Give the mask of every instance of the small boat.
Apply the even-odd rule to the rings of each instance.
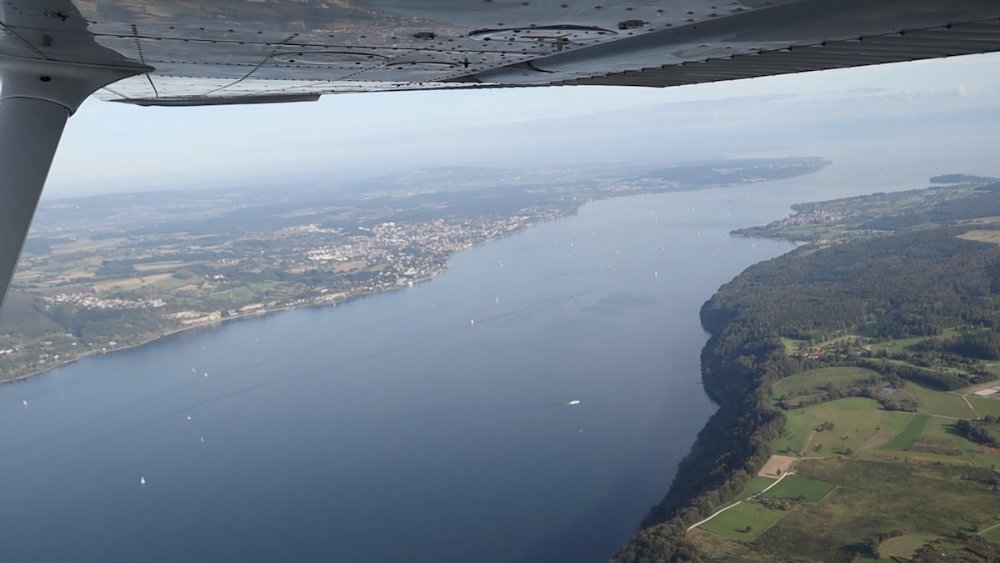
[[[143,475],[140,478],[140,485],[142,486],[146,486],[147,483]]]
[[[22,400],[22,403],[24,407],[27,407],[28,405],[28,401],[26,400]]]
[[[565,404],[569,406],[574,406],[582,404],[582,402],[583,401],[574,399],[566,403]]]

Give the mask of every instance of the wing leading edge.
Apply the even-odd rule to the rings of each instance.
[[[208,3],[189,0],[60,0],[42,5],[35,0],[9,0],[1,12],[0,56],[79,64],[106,65],[123,59],[151,70],[100,90],[102,98],[145,105],[183,105],[300,100],[324,94],[425,89],[565,85],[618,85],[658,87],[978,53],[1000,50],[1000,4],[994,0],[747,0],[736,2],[709,0],[616,0],[568,4],[567,0],[493,1],[458,3],[445,0],[371,0],[351,3],[302,0],[217,1]]]

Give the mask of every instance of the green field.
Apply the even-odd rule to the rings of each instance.
[[[884,350],[888,352],[895,353],[903,352],[909,347],[921,342],[935,338],[950,338],[959,334],[958,328],[949,328],[943,330],[940,335],[933,337],[917,337],[892,340],[888,340],[884,342],[870,344],[873,350]]]
[[[751,541],[759,536],[785,513],[779,510],[773,510],[752,502],[745,502],[730,509],[720,514],[701,527],[706,530],[716,534],[744,541]],[[746,531],[749,525],[750,531]]]
[[[698,545],[719,560],[771,561],[782,560],[836,561],[880,533],[897,535],[879,544],[879,561],[904,561],[929,541],[972,529],[984,530],[984,537],[1000,542],[1000,527],[989,528],[1000,520],[1000,494],[987,485],[993,467],[1000,467],[1000,455],[954,433],[955,420],[1000,413],[1000,401],[968,396],[975,414],[960,394],[938,391],[909,382],[899,398],[912,396],[918,407],[918,413],[887,411],[874,399],[846,398],[786,411],[786,431],[773,445],[774,453],[806,456],[796,465],[796,472],[764,494],[773,498],[802,499],[788,512],[777,512],[752,503],[741,504],[703,526],[705,534],[696,536]],[[772,397],[815,389],[831,383],[838,388],[871,376],[872,372],[854,368],[825,368],[804,372],[777,382],[772,388]],[[748,486],[745,495],[761,490],[768,483],[757,478]],[[823,422],[833,424],[832,429],[816,430]],[[956,544],[956,554],[965,548]]]
[[[995,399],[972,396],[968,396],[967,398],[975,409],[978,416],[980,417],[988,415],[1000,416],[1000,399]]]
[[[900,536],[891,538],[881,543],[879,547],[879,556],[884,559],[888,559],[899,558],[908,559],[913,557],[915,551],[936,537],[930,534],[907,534]]]
[[[808,348],[828,349],[845,341],[849,341],[853,342],[859,338],[863,338],[861,335],[848,333],[823,341],[816,342],[808,340],[803,340],[786,337],[781,337],[786,355],[791,356],[795,355],[801,350]]]
[[[881,431],[890,433],[895,435],[903,431],[909,423],[912,416],[912,414],[901,412],[889,412],[881,425]]]
[[[955,419],[975,417],[961,395],[938,391],[908,382],[905,390],[918,404],[919,412],[915,414],[886,411],[874,400],[863,398],[848,398],[786,411],[786,431],[773,445],[773,451],[778,454],[823,457],[846,455],[882,460],[908,461],[982,467],[1000,466],[1000,454],[971,442],[954,433],[952,426]],[[805,372],[778,382],[774,388],[775,394],[806,390],[824,385],[824,381],[849,382],[868,377],[869,371],[852,368],[825,368]],[[979,415],[1000,414],[1000,401],[969,396]],[[821,431],[815,429],[824,423],[832,423],[834,428]]]
[[[872,350],[879,351],[883,350],[892,353],[897,353],[905,351],[907,348],[925,340],[927,340],[931,337],[915,337],[911,338],[891,340],[883,342],[871,344]]]
[[[864,398],[847,398],[811,406],[806,409],[819,423],[828,422],[834,425],[833,429],[814,433],[806,448],[806,454],[811,456],[822,455],[845,454],[848,450],[855,452],[861,450],[865,443],[882,428],[883,422],[891,413],[882,410],[880,404],[875,400]]]
[[[751,481],[745,489],[740,498],[746,498],[757,494],[774,483],[776,479],[768,477],[756,476]]]
[[[815,427],[819,422],[808,408],[790,411],[786,412],[786,428],[784,433],[773,445],[773,451],[777,453],[785,453],[791,455],[801,455]]]
[[[781,340],[784,346],[786,354],[790,356],[796,353],[802,347],[807,345],[809,341],[803,340],[798,340],[790,338],[782,337]]]
[[[866,456],[885,460],[892,459],[900,461],[920,462],[989,468],[993,466],[1000,466],[1000,454],[972,442],[956,434],[953,429],[954,420],[918,414],[911,417],[905,429],[877,451],[867,452]]]
[[[925,414],[915,414],[910,419],[903,431],[896,435],[891,441],[880,449],[884,450],[901,451],[906,449],[918,438],[925,428],[930,417]]]
[[[975,415],[961,396],[951,393],[929,389],[908,381],[906,388],[918,403],[919,412],[955,418],[974,418]]]
[[[770,496],[781,498],[802,499],[807,502],[814,503],[818,502],[824,498],[835,486],[825,482],[814,480],[798,475],[789,475],[767,493]]]
[[[725,554],[724,560],[767,561],[811,560],[818,561],[846,561],[845,552],[875,535],[903,531],[909,539],[888,546],[895,554],[910,548],[924,537],[949,535],[971,527],[983,530],[996,523],[1000,513],[1000,493],[986,490],[982,483],[966,476],[984,477],[988,471],[960,467],[836,458],[801,460],[796,470],[802,477],[837,486],[817,504],[800,504],[774,523],[750,545]],[[733,522],[729,527],[734,530],[742,522]],[[739,532],[730,532],[730,537],[736,537]]]
[[[777,399],[784,395],[806,391],[819,388],[831,383],[835,387],[844,387],[864,379],[877,375],[876,372],[862,368],[852,367],[834,367],[810,370],[782,379],[772,385],[772,398]]]
[[[171,291],[183,286],[190,284],[192,280],[185,280],[172,277],[162,279],[152,283],[151,285],[158,289],[166,291]]]
[[[931,418],[928,421],[924,430],[919,437],[920,440],[947,442],[960,450],[964,444],[977,449],[977,445],[956,434],[953,430],[954,422],[948,419],[936,418]]]
[[[970,441],[956,434],[953,429],[953,422],[945,419],[931,419],[921,436],[921,440],[926,440],[932,443],[938,443],[945,444],[961,452],[960,456],[942,455],[935,456],[933,461],[969,464],[986,468],[994,466],[1000,467],[1000,455],[980,445]]]
[[[778,454],[791,455],[826,456],[846,453],[848,449],[856,453],[879,447],[903,431],[913,416],[906,413],[883,410],[877,401],[864,398],[846,398],[786,412],[786,428],[784,434],[773,443],[773,451]],[[822,422],[834,423],[834,429],[819,432],[813,430]]]
[[[994,524],[980,532],[979,535],[985,538],[996,542],[1000,542],[1000,524]]]

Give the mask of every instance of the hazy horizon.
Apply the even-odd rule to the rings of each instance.
[[[294,182],[326,183],[330,185],[415,169],[457,166],[570,166],[580,162],[809,155],[825,156],[841,166],[901,169],[903,173],[929,175],[948,170],[985,174],[1000,172],[991,168],[997,133],[991,125],[1000,114],[1000,55],[989,54],[662,89],[606,87],[558,87],[499,90],[414,92],[328,96],[314,103],[188,108],[143,108],[91,99],[71,119],[51,172],[45,198],[57,198],[105,193]]]

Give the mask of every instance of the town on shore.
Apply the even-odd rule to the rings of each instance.
[[[574,213],[587,202],[612,197],[750,184],[814,173],[830,163],[819,157],[731,160],[670,164],[660,162],[593,164],[583,167],[530,170],[455,168],[420,170],[341,186],[261,187],[236,189],[118,194],[48,201],[41,205],[0,321],[0,381],[11,381],[40,373],[85,356],[131,347],[183,330],[298,307],[333,305],[355,297],[408,287],[441,273],[457,251]]]

